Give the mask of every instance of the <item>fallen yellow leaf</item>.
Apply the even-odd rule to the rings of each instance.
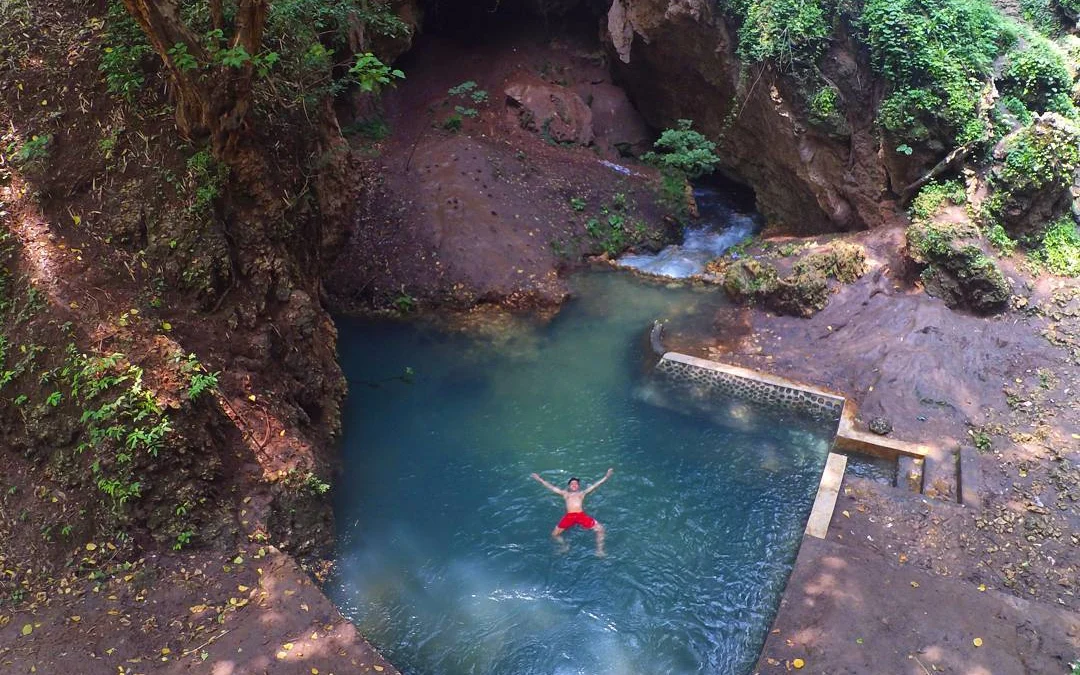
[[[801,669],[805,666],[805,662],[799,658],[793,660],[792,664],[795,669]]]
[[[981,637],[977,637],[973,639],[973,645],[976,647],[980,647],[983,645],[983,641]]]
[[[91,542],[92,543],[87,543],[85,547],[87,551],[94,551],[98,548],[96,544]]]
[[[984,585],[986,584],[981,584],[978,586],[978,590],[981,592],[985,592],[987,589],[988,588]]]
[[[911,587],[915,588],[919,588],[919,583],[914,581],[911,581],[910,583]]]
[[[373,669],[378,672],[382,672],[384,669],[382,666],[378,665],[373,665]]]
[[[33,624],[27,623],[22,627],[21,632],[24,637],[31,634],[33,630]]]

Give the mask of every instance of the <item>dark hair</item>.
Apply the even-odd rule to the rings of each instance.
[[[576,477],[571,477],[568,481],[568,486],[571,482],[578,481],[580,484],[580,480]]]

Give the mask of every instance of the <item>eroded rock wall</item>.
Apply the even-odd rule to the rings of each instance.
[[[872,227],[895,218],[895,207],[889,191],[889,180],[872,124],[874,103],[881,95],[868,63],[853,45],[838,37],[820,63],[823,76],[840,91],[847,128],[827,130],[810,123],[806,105],[794,79],[765,64],[743,64],[736,55],[737,40],[734,30],[706,0],[614,0],[607,17],[606,29],[617,76],[627,86],[644,118],[657,129],[672,127],[679,118],[693,119],[696,129],[717,140],[723,171],[755,188],[759,206],[771,224],[801,234]]]

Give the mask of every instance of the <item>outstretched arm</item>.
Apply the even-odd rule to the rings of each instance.
[[[546,481],[536,473],[532,473],[531,477],[537,481],[549,490],[561,496],[564,495],[564,490],[561,489]]]
[[[598,481],[584,490],[584,494],[588,494],[592,492],[598,488],[602,484],[610,478],[613,473],[613,468],[609,468],[603,477]]]

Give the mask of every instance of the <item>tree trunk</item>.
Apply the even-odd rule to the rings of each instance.
[[[176,0],[123,0],[125,7],[140,26],[166,66],[176,87],[177,108],[176,121],[181,134],[192,141],[209,138],[215,157],[226,162],[235,157],[246,117],[251,105],[252,85],[255,69],[251,61],[235,68],[213,63],[208,52],[180,19]],[[229,40],[230,49],[240,45],[252,56],[259,53],[267,15],[268,0],[239,0],[234,33]],[[169,51],[181,44],[200,65],[195,69],[185,70],[179,69]],[[224,22],[219,2],[212,2],[214,26]]]

